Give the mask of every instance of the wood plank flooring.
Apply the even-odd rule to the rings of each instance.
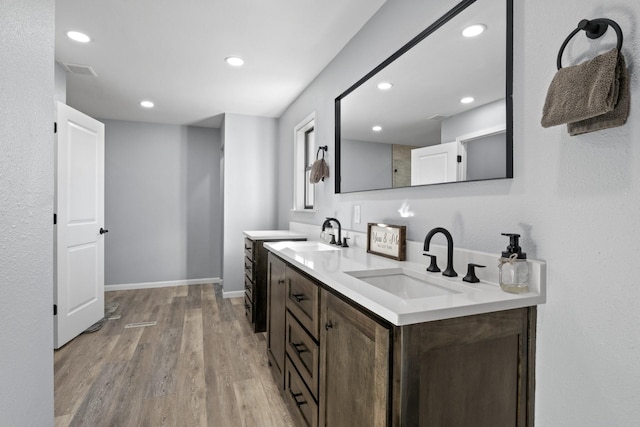
[[[245,318],[242,298],[222,299],[220,285],[207,284],[165,288],[106,292],[106,302],[120,303],[116,313],[122,316],[119,320],[110,320],[97,332],[79,336],[55,353],[55,427],[80,426],[135,426],[286,427],[294,425],[267,366],[265,334],[253,334]],[[126,323],[157,321],[157,326],[124,329]]]

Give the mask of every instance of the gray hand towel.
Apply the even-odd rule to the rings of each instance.
[[[620,86],[618,99],[613,111],[577,122],[567,124],[569,134],[573,136],[581,134],[609,128],[620,126],[625,124],[630,111],[630,88],[628,72],[623,54],[621,52],[618,57],[618,68],[620,71],[619,84]]]
[[[618,66],[618,50],[615,48],[609,51],[581,64],[562,68],[558,70],[549,87],[543,109],[542,126],[547,127],[584,120],[613,111],[618,99],[620,70]]]
[[[312,164],[310,176],[310,183],[314,184],[324,180],[324,178],[329,178],[329,168],[324,158],[317,160]]]

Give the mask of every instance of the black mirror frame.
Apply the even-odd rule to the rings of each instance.
[[[386,67],[460,13],[478,0],[463,0],[442,16],[384,61],[346,90],[335,99],[335,168],[336,172],[335,185],[335,193],[340,194],[341,174],[341,159],[340,104],[341,100]],[[505,86],[506,114],[506,173],[504,177],[490,179],[508,179],[513,178],[513,52],[513,0],[506,0],[506,77]],[[390,190],[395,188],[387,188],[385,189],[359,190],[353,192]],[[453,184],[453,182],[436,184],[426,184],[421,186],[430,185]],[[410,187],[395,187],[398,188],[412,188]],[[469,180],[464,182],[474,182]]]

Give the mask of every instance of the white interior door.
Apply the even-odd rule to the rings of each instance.
[[[411,150],[411,185],[418,185],[449,182],[454,182],[458,180],[458,166],[459,142],[451,142],[449,143],[439,144]]]
[[[64,104],[57,102],[57,127],[55,157],[55,210],[56,216],[54,262],[54,303],[57,307],[54,323],[54,347],[59,348],[104,317],[104,128],[104,124]]]

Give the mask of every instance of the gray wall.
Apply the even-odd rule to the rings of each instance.
[[[465,144],[467,149],[467,161],[466,180],[492,179],[499,177],[506,177],[506,133],[501,133],[476,139]]]
[[[0,15],[0,291],[0,424],[8,426],[53,426],[53,325],[52,321],[53,291],[53,170],[54,28],[54,0],[3,0]]]
[[[506,148],[505,144],[506,134],[502,133],[481,138],[466,143],[467,153],[467,180],[487,179],[506,176]],[[442,142],[448,142],[455,141],[457,137],[506,124],[506,101],[502,99],[448,118],[442,121],[441,130]]]
[[[222,207],[220,203],[220,133],[218,129],[109,120],[102,120],[105,124],[105,223],[109,232],[105,241],[105,281],[107,285],[209,278],[221,277],[222,243]]]
[[[56,62],[54,72],[54,84],[55,90],[54,99],[61,102],[66,104],[66,98],[67,74],[65,69]]]
[[[455,141],[457,137],[465,135],[497,126],[506,124],[506,101],[502,99],[447,118],[441,122],[441,139],[442,143]]]
[[[225,114],[223,129],[224,151],[224,235],[223,283],[224,292],[242,292],[244,288],[244,237],[242,232],[246,230],[267,230],[275,228],[276,222],[277,185],[276,180],[277,167],[276,146],[277,119],[270,118],[231,114]]]
[[[347,192],[361,190],[387,188],[392,186],[392,144],[377,143],[364,141],[348,140],[341,140],[341,191]]]
[[[451,231],[457,247],[499,253],[507,244],[500,232],[517,232],[523,235],[522,245],[530,257],[547,261],[548,302],[538,310],[537,372],[535,409],[537,426],[559,426],[572,427],[636,425],[640,416],[640,372],[639,357],[640,292],[635,265],[640,254],[640,177],[640,90],[636,74],[639,57],[637,24],[640,20],[640,1],[620,0],[613,4],[597,0],[514,2],[514,179],[485,181],[336,195],[328,191],[319,195],[316,214],[290,213],[293,134],[294,125],[311,112],[316,111],[316,131],[333,152],[334,99],[457,1],[438,2],[389,0],[280,118],[279,226],[286,227],[291,220],[320,225],[324,216],[337,216],[345,227],[364,232],[367,222],[385,221],[408,225],[408,238],[420,242],[431,228],[442,225]],[[623,50],[631,70],[631,115],[625,126],[575,137],[569,137],[564,126],[542,129],[540,119],[547,88],[556,70],[555,61],[561,42],[583,17],[608,17],[618,22],[626,35]],[[566,65],[593,47],[589,55],[614,47],[616,34],[607,32],[603,39],[594,42],[578,34],[564,53]],[[403,203],[409,204],[415,216],[402,219],[397,211]],[[351,224],[354,204],[361,205],[362,224]],[[333,188],[333,177],[324,186]]]

